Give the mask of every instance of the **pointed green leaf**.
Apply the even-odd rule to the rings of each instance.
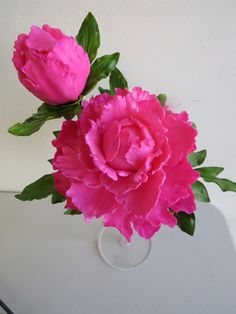
[[[202,151],[191,153],[188,158],[188,159],[192,166],[195,167],[201,165],[204,161],[206,157],[207,153],[207,151],[205,150],[200,150]]]
[[[111,55],[105,55],[95,60],[91,67],[90,73],[86,84],[85,88],[82,93],[84,95],[88,94],[92,89],[96,86],[97,82],[109,76],[109,75],[115,68],[118,62],[119,58],[119,53],[115,53]]]
[[[195,123],[193,121],[192,123],[192,127],[196,129],[197,129],[197,127]]]
[[[98,25],[95,18],[90,11],[87,16],[85,18],[82,24],[78,34],[76,37],[78,44],[82,46],[88,54],[91,64],[94,59],[95,59],[97,52],[98,49],[100,45],[100,37]]]
[[[225,169],[222,167],[200,167],[202,168],[198,168],[194,169],[196,170],[200,173],[201,177],[215,177],[223,171]]]
[[[110,76],[109,82],[110,84],[110,90],[113,92],[115,92],[115,88],[118,88],[123,89],[128,88],[128,84],[127,81],[123,75],[118,68],[115,68],[112,72]]]
[[[16,198],[23,201],[31,201],[36,199],[37,200],[44,198],[45,198],[50,195],[55,191],[54,187],[54,183],[52,174],[47,174],[42,177],[34,182],[30,184],[23,189],[22,193],[15,195]]]
[[[166,94],[159,94],[157,97],[160,102],[162,106],[166,106],[165,105],[167,101],[167,97]]]
[[[192,189],[194,193],[195,199],[202,202],[210,202],[210,199],[206,188],[203,183],[199,182],[201,181],[197,181],[192,185]]]
[[[195,216],[192,212],[192,214],[188,214],[184,212],[178,212],[180,213],[176,213],[175,216],[177,219],[177,224],[182,231],[192,236],[193,236],[195,229]]]
[[[50,111],[45,104],[43,106],[39,107],[38,112],[27,119],[22,123],[17,123],[8,129],[8,132],[14,135],[23,136],[27,136],[32,134],[38,131],[45,122],[52,119],[59,118],[58,113],[59,112]]]
[[[223,192],[229,191],[236,192],[236,182],[234,182],[230,180],[224,178],[208,177],[203,177],[204,181],[209,182],[211,182],[217,184]]]
[[[65,201],[67,199],[57,191],[56,190],[52,193],[51,202],[53,204],[60,203]]]
[[[8,129],[8,132],[14,135],[21,136],[27,136],[32,134],[38,131],[45,122],[49,120],[56,119],[63,117],[72,119],[71,118],[75,115],[75,108],[76,108],[78,104],[76,102],[72,104],[63,105],[59,106],[50,106],[46,104],[42,104],[38,109],[37,113],[33,114],[30,118],[26,119],[23,123],[17,123]]]
[[[65,211],[64,214],[65,215],[79,215],[83,213],[79,211],[80,210],[69,209]]]

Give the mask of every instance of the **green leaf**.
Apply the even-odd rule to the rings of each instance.
[[[111,55],[105,55],[95,60],[91,67],[90,73],[86,84],[85,88],[82,93],[84,95],[88,94],[92,89],[96,86],[97,82],[109,76],[109,75],[115,68],[118,62],[119,58],[119,53],[115,53]]]
[[[80,210],[69,209],[65,211],[64,214],[65,215],[79,215],[83,213],[79,211]]]
[[[225,169],[222,167],[200,167],[202,168],[198,168],[194,169],[196,170],[200,173],[201,177],[215,177],[223,171]]]
[[[23,123],[17,123],[8,129],[8,132],[14,135],[21,136],[27,136],[32,134],[38,131],[45,122],[49,120],[56,119],[63,117],[71,119],[75,114],[75,108],[77,107],[78,103],[76,102],[71,104],[58,106],[50,106],[44,103],[38,109],[37,113],[33,114],[30,118],[26,119]]]
[[[159,94],[157,97],[160,102],[162,106],[166,106],[165,105],[167,101],[167,97],[166,94]]]
[[[115,92],[115,88],[118,88],[123,89],[128,88],[128,84],[127,81],[123,75],[118,68],[115,68],[112,72],[110,76],[109,82],[110,84],[110,90],[113,92]]]
[[[105,93],[112,94],[110,90],[109,89],[105,89],[101,87],[98,87],[98,89],[100,93],[101,94]]]
[[[202,150],[198,152],[195,152],[189,155],[188,159],[192,166],[194,167],[198,166],[202,164],[206,158],[207,152],[206,150]]]
[[[188,214],[184,212],[178,212],[180,213],[176,213],[175,216],[177,219],[177,224],[182,231],[192,236],[193,236],[195,229],[195,216],[192,212],[192,214]]]
[[[100,45],[100,37],[98,25],[95,18],[90,11],[87,16],[85,18],[81,26],[78,34],[76,37],[78,44],[82,46],[88,54],[91,64],[94,59],[95,59],[97,52],[98,49]]]
[[[217,184],[223,192],[229,191],[236,192],[236,182],[234,182],[230,180],[224,178],[208,177],[203,177],[204,181],[209,182],[211,182]]]
[[[193,121],[192,123],[192,127],[196,129],[197,129],[197,127],[195,123]]]
[[[194,195],[196,199],[197,200],[203,202],[210,202],[210,199],[206,188],[203,183],[199,182],[201,181],[197,181],[192,185],[192,189],[194,193]]]
[[[36,199],[37,200],[44,198],[45,198],[50,195],[55,191],[54,186],[54,182],[52,174],[47,174],[42,177],[34,182],[30,184],[23,189],[22,193],[15,195],[16,198],[23,201],[31,201]]]
[[[56,190],[52,193],[51,202],[53,204],[60,203],[65,201],[67,199],[57,191]]]

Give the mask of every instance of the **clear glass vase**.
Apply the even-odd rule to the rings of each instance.
[[[142,264],[147,258],[150,253],[152,244],[151,240],[147,240],[142,238],[135,233],[132,238],[132,242],[130,243],[123,237],[117,229],[113,228],[103,228],[99,235],[98,242],[98,246],[101,256],[106,263],[111,266],[118,269],[122,270],[126,270],[134,268]]]

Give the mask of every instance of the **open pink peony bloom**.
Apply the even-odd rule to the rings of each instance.
[[[14,46],[15,50],[13,56],[13,62],[18,72],[20,82],[31,92],[37,97],[47,103],[53,105],[58,105],[77,100],[83,90],[90,71],[90,64],[88,56],[81,46],[78,45],[73,37],[69,37],[64,34],[58,29],[52,28],[48,25],[43,25],[43,27],[32,26],[29,34],[20,34],[17,39]]]
[[[103,216],[105,226],[115,226],[130,242],[133,231],[132,226],[143,238],[150,239],[163,223],[173,228],[178,222],[169,208],[176,212],[183,211],[190,214],[196,209],[194,197],[191,186],[199,177],[199,173],[193,169],[187,160],[188,154],[195,149],[195,139],[197,132],[190,124],[186,111],[176,115],[167,107],[162,107],[155,95],[151,95],[140,88],[134,88],[132,92],[125,90],[117,90],[115,95],[102,94],[83,103],[84,108],[78,121],[65,121],[57,139],[52,142],[57,150],[53,162],[54,169],[58,170],[54,175],[55,188],[67,198],[67,207],[76,208],[82,211],[86,221]]]

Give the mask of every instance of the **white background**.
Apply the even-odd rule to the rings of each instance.
[[[19,83],[11,61],[14,41],[19,33],[28,33],[32,24],[40,26],[44,23],[59,27],[68,35],[76,34],[85,15],[92,10],[100,26],[101,42],[100,55],[119,51],[121,55],[119,67],[128,79],[130,87],[140,86],[154,93],[164,92],[168,95],[169,103],[173,109],[179,111],[185,109],[190,113],[191,118],[197,125],[199,131],[198,142],[198,149],[208,148],[207,165],[225,166],[224,176],[236,180],[236,147],[235,143],[236,115],[236,0],[157,0],[153,1],[135,0],[104,0],[100,1],[90,0],[54,0],[48,1],[28,0],[0,0],[0,13],[1,44],[0,53],[0,142],[1,146],[0,163],[0,190],[19,190],[40,176],[51,171],[50,166],[47,160],[53,156],[54,151],[50,144],[52,137],[52,131],[59,128],[61,121],[51,121],[36,134],[30,137],[14,137],[6,132],[7,128],[16,122],[21,122],[35,112],[40,102]],[[236,196],[232,193],[222,194],[216,186],[208,185],[212,201],[224,214],[236,241]]]

